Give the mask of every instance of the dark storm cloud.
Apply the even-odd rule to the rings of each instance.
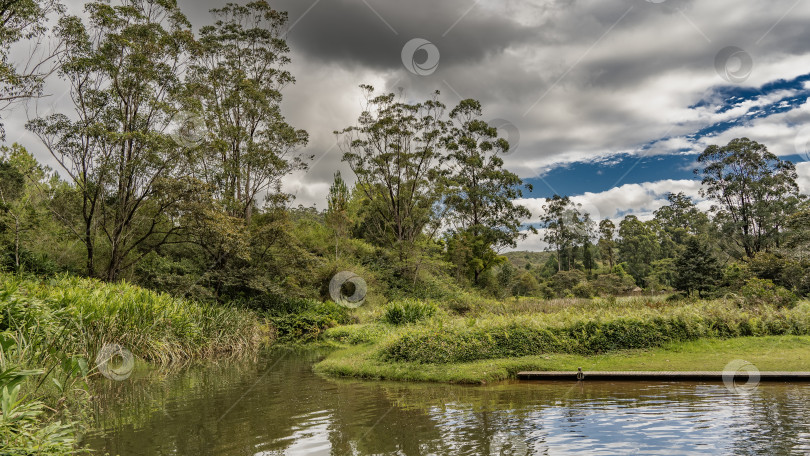
[[[480,61],[488,53],[496,53],[513,44],[529,41],[537,36],[540,31],[535,27],[524,27],[509,18],[488,12],[473,0],[447,0],[439,2],[432,0],[401,1],[397,2],[374,0],[279,0],[269,2],[275,9],[288,12],[291,29],[287,37],[295,58],[382,70],[402,67],[400,53],[404,44],[412,38],[425,38],[441,48],[442,66]],[[214,2],[193,2],[194,13],[188,13],[194,22],[210,20],[199,12],[218,5]],[[184,11],[192,10],[191,2],[181,1]]]

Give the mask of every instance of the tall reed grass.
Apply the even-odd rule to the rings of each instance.
[[[12,336],[40,358],[47,351],[58,350],[69,356],[81,356],[91,360],[103,345],[111,343],[119,344],[141,359],[160,364],[169,364],[197,358],[209,358],[239,354],[256,350],[269,332],[256,314],[247,310],[189,301],[150,291],[125,283],[106,284],[95,280],[68,276],[43,281],[0,274],[0,331]]]

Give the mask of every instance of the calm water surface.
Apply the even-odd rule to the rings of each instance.
[[[273,353],[256,362],[190,369],[165,375],[151,373],[120,382],[105,382],[96,401],[99,430],[87,437],[87,444],[100,454],[141,455],[503,455],[728,454],[810,454],[810,385],[762,384],[750,394],[731,393],[722,384],[611,382],[515,382],[486,386],[465,386],[336,380],[322,378],[312,373],[311,365],[322,356],[317,353]]]

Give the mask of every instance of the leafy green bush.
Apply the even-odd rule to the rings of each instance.
[[[395,325],[399,325],[413,323],[428,319],[437,313],[437,307],[433,303],[426,301],[420,301],[409,299],[396,301],[389,304],[384,311],[382,318],[384,322]]]
[[[577,270],[572,270],[568,271],[560,271],[553,275],[550,280],[551,285],[558,297],[564,297],[578,284],[586,280],[586,277],[584,272]]]
[[[587,298],[585,299],[591,298],[595,295],[595,291],[593,287],[589,282],[583,282],[578,284],[573,287],[572,292],[575,297],[582,298]]]
[[[28,376],[41,374],[41,371],[24,371],[14,368],[8,368],[4,370],[0,367],[0,446],[3,455],[27,455],[31,454],[50,455],[63,455],[76,454],[75,448],[77,443],[73,425],[69,423],[64,424],[60,421],[48,421],[46,415],[46,405],[40,401],[33,400],[21,394],[22,381]]]
[[[282,343],[290,343],[311,342],[319,339],[325,330],[341,324],[348,324],[351,320],[347,309],[331,301],[321,303],[310,299],[306,307],[297,307],[297,313],[270,316],[270,320],[275,328],[277,340]]]
[[[770,304],[779,307],[793,307],[798,301],[798,297],[791,292],[784,288],[776,285],[770,280],[766,279],[753,278],[745,281],[739,292],[740,296],[739,302],[743,305],[748,306],[756,306]]]
[[[597,291],[600,296],[615,296],[624,294],[633,289],[636,285],[632,277],[626,274],[622,275],[611,273],[606,274],[600,274],[595,280],[591,281],[592,287]]]

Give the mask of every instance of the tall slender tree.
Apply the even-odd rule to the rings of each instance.
[[[349,200],[349,191],[347,186],[343,180],[339,171],[335,173],[333,183],[330,187],[327,199],[328,204],[326,218],[327,223],[333,230],[335,238],[335,259],[338,260],[339,247],[339,243],[342,238],[346,236],[349,225],[349,216],[348,212]]]
[[[64,50],[64,41],[48,35],[47,21],[55,16],[61,16],[64,12],[64,7],[59,0],[2,0],[0,4],[0,113],[16,102],[28,99],[42,94],[45,78],[54,72],[58,67],[57,62],[60,55]],[[26,45],[25,58],[20,61],[13,61],[10,54],[14,45],[24,40]],[[4,138],[4,128],[0,122],[0,138]]]
[[[497,129],[481,119],[483,109],[477,100],[465,99],[449,113],[452,125],[444,142],[448,154],[441,161],[446,165],[445,194],[443,203],[447,209],[446,221],[455,233],[469,246],[463,266],[471,271],[474,283],[478,284],[480,275],[494,266],[498,261],[497,251],[504,247],[514,247],[517,239],[526,238],[526,233],[521,232],[521,223],[532,215],[526,207],[514,203],[515,199],[522,197],[522,180],[516,175],[503,168],[503,161],[499,155],[509,151],[509,143],[504,139],[498,137]]]
[[[179,173],[180,150],[170,130],[178,110],[177,97],[182,86],[181,79],[193,37],[188,22],[174,1],[123,0],[116,4],[100,1],[86,3],[87,22],[76,16],[65,17],[58,23],[57,34],[67,45],[59,73],[69,85],[73,109],[71,115],[60,113],[31,121],[27,127],[35,132],[75,185],[81,200],[81,226],[69,227],[85,245],[87,254],[86,273],[111,280],[169,238],[178,228],[168,217],[179,200],[177,195],[164,192]],[[105,262],[97,269],[96,261],[100,242]],[[63,214],[62,220],[70,220],[69,214]]]
[[[284,39],[287,13],[274,10],[266,1],[255,1],[244,5],[230,4],[211,11],[216,20],[215,24],[201,28],[190,71],[185,101],[190,114],[186,117],[186,131],[192,133],[197,175],[213,190],[230,215],[250,223],[254,211],[264,202],[274,205],[285,204],[291,197],[281,191],[281,179],[292,172],[306,168],[306,159],[297,151],[309,141],[307,133],[288,124],[281,113],[282,89],[295,81],[286,67],[290,62],[288,46]]]
[[[446,130],[446,123],[442,118],[445,106],[438,100],[438,91],[432,98],[419,103],[399,102],[394,94],[374,95],[374,87],[363,85],[368,102],[356,125],[337,132],[341,149],[344,153],[343,160],[349,164],[357,178],[357,189],[366,199],[366,223],[370,231],[367,235],[378,245],[395,249],[401,262],[405,264],[419,238],[425,235],[428,226],[437,221],[435,209],[440,195],[437,166],[441,143]]]
[[[547,200],[543,207],[544,212],[541,218],[541,222],[545,229],[544,240],[552,248],[557,251],[558,271],[562,271],[564,263],[569,271],[576,263],[573,257],[575,247],[584,243],[585,239],[590,237],[592,222],[588,213],[581,213],[581,205],[576,204],[567,196],[555,195]]]
[[[615,256],[616,242],[614,238],[616,228],[614,223],[609,219],[604,219],[598,224],[599,235],[598,246],[603,261],[607,260],[611,270],[613,269],[615,262]]]

